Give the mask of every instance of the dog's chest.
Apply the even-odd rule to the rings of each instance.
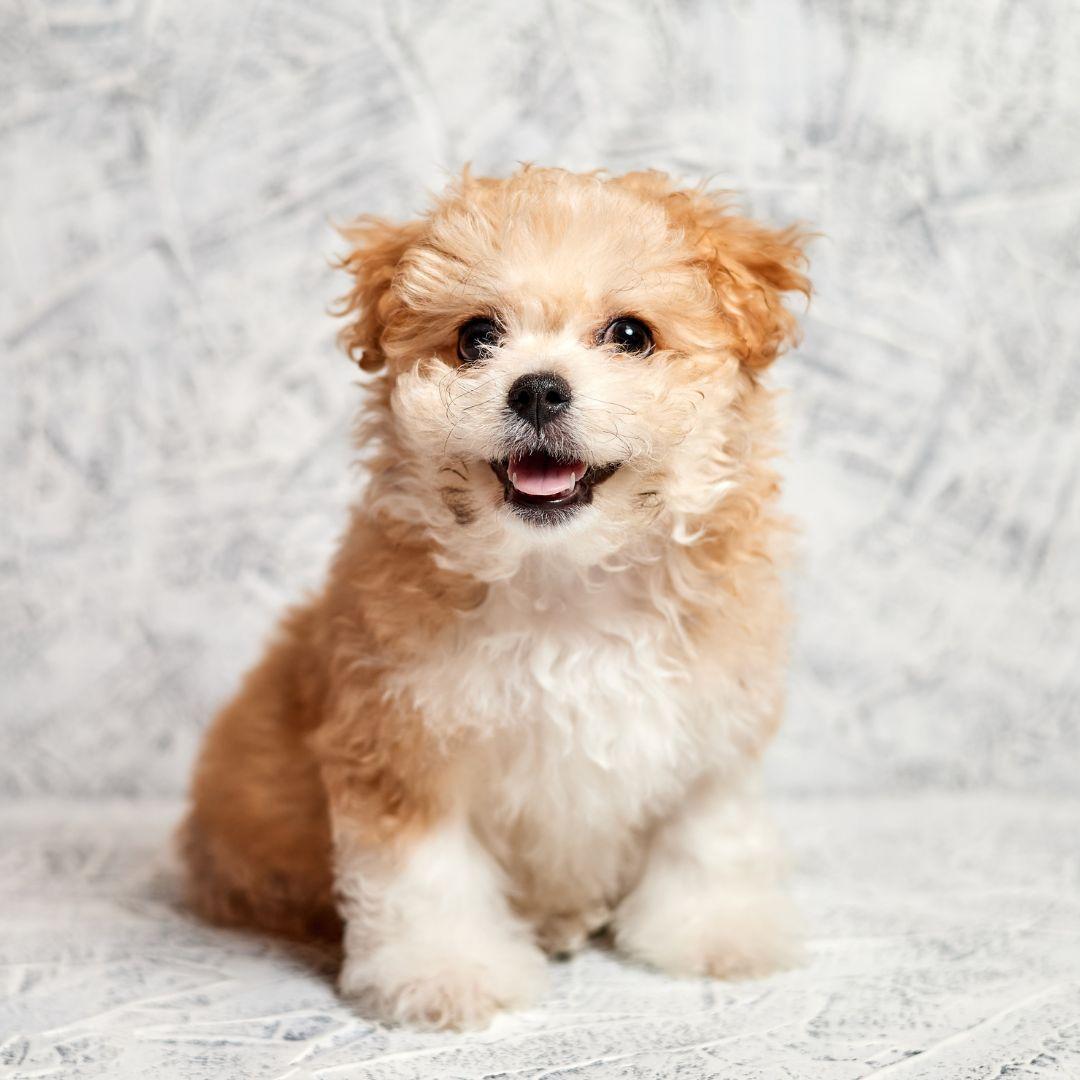
[[[474,757],[469,796],[475,824],[523,889],[531,893],[542,878],[549,889],[588,896],[609,895],[628,872],[647,825],[670,807],[700,769],[708,726],[707,691],[671,626],[628,588],[587,589],[582,587],[533,594],[497,587],[481,610],[464,620],[448,643],[414,672],[413,693],[431,724],[473,732]]]

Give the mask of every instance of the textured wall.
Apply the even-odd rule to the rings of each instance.
[[[449,167],[502,171],[521,159],[579,167],[655,167],[741,189],[754,212],[779,222],[801,217],[820,227],[805,345],[775,372],[791,389],[790,502],[806,522],[791,719],[772,761],[776,780],[788,789],[987,783],[1046,790],[1072,784],[1080,757],[1080,422],[1080,19],[1071,0],[841,3],[397,3],[174,0],[0,0],[0,334],[3,344],[0,793],[173,793],[181,787],[201,725],[253,657],[276,612],[319,578],[356,478],[347,466],[354,372],[334,351],[325,305],[341,287],[326,263],[336,244],[327,220],[365,211],[410,214]]]

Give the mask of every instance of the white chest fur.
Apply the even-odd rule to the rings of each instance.
[[[527,578],[495,584],[482,607],[462,619],[424,659],[400,675],[400,687],[436,732],[470,730],[475,751],[468,780],[468,810],[479,833],[509,872],[520,894],[530,903],[554,910],[614,896],[632,871],[648,825],[665,813],[714,757],[724,735],[723,700],[731,690],[722,672],[697,660],[672,625],[648,600],[647,579],[639,571],[601,572],[589,580],[576,573],[536,572]]]

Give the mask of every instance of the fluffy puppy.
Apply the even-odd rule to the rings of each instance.
[[[734,215],[722,201],[651,171],[616,177],[526,167],[506,180],[461,177],[423,219],[400,225],[366,218],[345,231],[352,288],[343,303],[345,348],[370,374],[359,437],[371,475],[321,594],[288,615],[272,647],[207,733],[182,836],[193,904],[208,918],[296,934],[344,935],[340,991],[386,1021],[471,1027],[543,993],[546,953],[567,954],[605,926],[625,955],[675,974],[757,976],[791,961],[795,919],[779,886],[776,845],[754,796],[758,757],[781,719],[786,611],[779,576],[785,526],[776,509],[772,402],[761,376],[796,329],[781,294],[808,291],[798,230],[771,230]]]

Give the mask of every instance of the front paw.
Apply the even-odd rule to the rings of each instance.
[[[461,947],[442,942],[398,940],[374,945],[369,952],[347,956],[337,983],[342,996],[353,1000],[362,1011],[386,1022],[435,1029],[473,1029],[486,1027],[497,1012],[529,1006],[541,995],[547,980],[546,962],[541,952],[528,941],[491,941],[463,935]]]
[[[629,955],[670,974],[706,976],[729,979],[755,978],[798,965],[802,952],[801,922],[790,900],[781,892],[766,888],[737,888],[709,891],[704,895],[651,895],[647,888],[630,895],[615,914],[615,937],[617,946]]]

